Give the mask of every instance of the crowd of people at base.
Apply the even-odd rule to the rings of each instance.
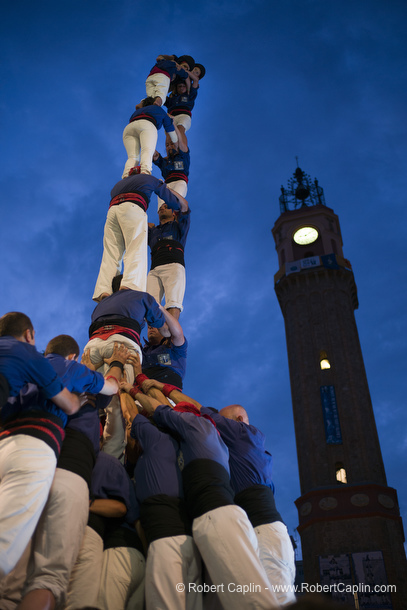
[[[189,226],[190,211],[186,200],[190,154],[186,136],[204,67],[188,56],[159,56],[146,81],[147,98],[138,105],[122,135],[128,156],[122,179],[113,188],[104,234],[104,254],[93,297],[97,304],[90,319],[89,338],[79,363],[79,344],[70,335],[59,335],[49,342],[43,356],[37,352],[32,321],[22,312],[8,312],[0,320],[0,610],[28,610],[96,608],[107,610],[253,608],[276,608],[294,601],[294,553],[288,532],[275,506],[270,454],[265,450],[263,434],[251,424],[245,408],[233,404],[216,411],[183,394],[187,345],[179,320],[185,289],[184,248]],[[159,226],[148,227],[148,243],[151,249],[151,269],[147,276],[147,210],[153,191],[158,197]],[[157,131],[163,124],[167,134],[165,159],[156,151]],[[152,161],[161,169],[165,183],[151,175]],[[143,346],[140,335],[147,322],[147,340]],[[162,110],[164,101],[170,113]]]

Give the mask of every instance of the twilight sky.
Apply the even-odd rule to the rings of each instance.
[[[193,215],[186,251],[187,289],[181,323],[190,344],[185,391],[204,404],[219,407],[238,402],[246,407],[252,422],[264,431],[274,462],[277,505],[293,537],[298,521],[294,500],[300,495],[283,318],[274,291],[273,280],[278,264],[271,229],[280,214],[278,196],[296,168],[296,154],[301,168],[324,187],[326,204],[340,216],[344,256],[351,261],[358,289],[359,305],[356,316],[389,486],[397,488],[404,521],[407,513],[407,414],[405,392],[407,304],[406,269],[407,47],[407,5],[401,0],[387,2],[376,0],[198,0],[192,1],[84,0],[16,0],[3,6],[0,28],[1,69],[1,126],[3,145],[0,188],[2,198],[0,315],[11,310],[23,311],[33,319],[40,351],[58,333],[72,334],[83,348],[94,304],[91,298],[101,259],[103,231],[112,186],[120,179],[126,157],[121,134],[135,105],[145,94],[144,82],[159,53],[190,54],[208,69],[199,91],[188,138],[192,156],[188,199]],[[156,201],[152,199],[148,220],[157,222]],[[158,149],[164,151],[164,133],[159,131]]]

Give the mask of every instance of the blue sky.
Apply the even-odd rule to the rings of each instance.
[[[181,321],[190,344],[185,391],[205,404],[218,407],[237,402],[246,406],[252,422],[266,432],[268,449],[273,453],[277,505],[292,534],[298,522],[294,501],[300,494],[283,319],[274,291],[273,275],[279,269],[271,229],[280,213],[277,199],[296,167],[296,155],[303,170],[318,179],[325,192],[326,203],[339,215],[344,243],[343,252],[353,265],[360,304],[356,316],[389,486],[397,487],[402,514],[407,515],[407,415],[404,385],[406,363],[406,171],[406,35],[407,6],[402,1],[326,0],[169,1],[73,0],[6,3],[2,13],[0,45],[2,57],[1,125],[3,148],[0,187],[2,197],[0,313],[17,309],[31,316],[37,331],[37,346],[41,350],[55,334],[70,333],[84,346],[93,305],[91,298],[101,259],[103,230],[112,186],[120,179],[126,157],[121,134],[136,103],[145,95],[144,81],[158,53],[190,54],[206,66],[188,137],[192,156],[188,198],[193,215],[186,251],[187,289]],[[156,205],[152,202],[149,221],[157,222]],[[163,135],[160,131],[158,147],[163,152]]]

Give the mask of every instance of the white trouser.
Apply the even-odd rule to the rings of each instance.
[[[31,550],[31,541],[30,541],[20,559],[13,570],[5,577],[0,580],[0,610],[15,610],[20,602],[22,597],[21,592],[27,576],[27,568]]]
[[[286,526],[280,521],[261,525],[254,528],[255,533],[259,544],[259,552],[260,560],[266,572],[270,582],[273,587],[280,605],[284,605],[296,601],[293,589],[295,577],[295,560],[293,547]],[[279,591],[280,587],[285,588],[293,587],[291,591]]]
[[[188,186],[187,182],[183,180],[179,180],[168,183],[166,183],[167,188],[168,188],[181,195],[185,198],[187,194]],[[161,198],[157,196],[158,206],[157,210],[158,209],[160,208],[163,203],[166,203]]]
[[[121,263],[123,258],[123,277],[121,285],[136,290],[145,291],[147,271],[147,228],[147,215],[137,204],[130,202],[124,202],[109,208],[104,229],[103,254],[101,265],[94,292],[93,299],[97,301],[102,293],[112,294],[112,279],[121,272]]]
[[[145,560],[142,554],[137,549],[129,547],[118,547],[105,550],[103,554],[103,560],[101,580],[97,603],[97,607],[101,610],[143,610],[144,604],[144,590]]]
[[[185,131],[189,130],[191,126],[191,118],[189,115],[185,114],[180,114],[173,117],[172,116],[174,125],[180,126],[180,125],[184,127]]]
[[[162,73],[156,73],[148,76],[145,84],[147,97],[151,97],[155,99],[156,97],[160,97],[163,105],[168,94],[170,83],[170,78]]]
[[[153,541],[149,546],[147,558],[145,583],[146,587],[146,610],[172,610],[176,608],[181,608],[187,610],[202,610],[202,593],[194,591],[194,585],[202,585],[202,567],[199,552],[191,536],[181,535],[172,537],[166,537]]]
[[[145,119],[139,119],[128,124],[123,131],[123,141],[128,157],[123,173],[122,178],[128,177],[131,168],[140,164],[140,172],[152,174],[152,158],[156,148],[158,134],[157,129],[153,123]]]
[[[147,277],[147,292],[157,300],[160,304],[165,293],[165,308],[179,308],[182,313],[183,307],[183,300],[185,292],[186,280],[185,267],[178,263],[170,263],[156,267],[150,271]]]
[[[89,491],[85,480],[80,476],[64,469],[57,468],[46,505],[40,519],[34,535],[32,552],[28,566],[26,583],[23,592],[23,596],[34,589],[48,589],[55,596],[57,607],[64,604],[71,571],[77,558],[84,534],[89,514]]]
[[[103,557],[103,539],[91,528],[87,525],[82,543],[75,565],[72,571],[68,589],[67,602],[64,610],[76,610],[88,606],[95,607],[100,586]]]
[[[125,421],[122,414],[119,397],[114,395],[105,410],[106,416],[106,421],[103,433],[103,451],[117,458],[122,460],[126,445],[126,428]],[[115,342],[124,344],[133,353],[138,353],[142,363],[142,355],[140,347],[137,343],[122,335],[118,334],[114,334],[104,340],[99,338],[90,339],[83,351],[90,350],[90,358],[93,364],[96,364],[105,358],[109,358],[113,352],[113,347]],[[134,370],[131,364],[125,364],[124,367],[128,383],[134,384]],[[105,375],[109,366],[105,364],[97,370]]]
[[[56,457],[54,452],[44,441],[25,434],[18,434],[0,441],[0,579],[9,573],[16,565],[30,541],[47,499],[54,475],[56,464]]]
[[[218,586],[218,598],[225,609],[244,610],[248,608],[269,610],[280,607],[260,561],[257,551],[257,539],[251,524],[244,510],[235,505],[228,505],[209,511],[198,518],[194,519],[192,529],[194,539],[210,576],[212,583]],[[238,588],[245,586],[249,588],[244,592]]]

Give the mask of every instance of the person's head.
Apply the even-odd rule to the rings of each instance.
[[[154,98],[152,97],[147,97],[143,99],[141,103],[142,107],[144,107],[149,106],[154,104]]]
[[[26,314],[19,312],[10,312],[3,315],[0,319],[0,336],[11,336],[21,341],[34,345],[35,343],[35,332],[31,320]]]
[[[176,218],[175,212],[164,203],[160,207],[158,211],[158,215],[160,223],[161,224],[163,224],[167,222],[174,221]]]
[[[187,89],[186,82],[183,80],[179,82],[176,87],[176,93],[179,95],[181,95],[187,92]]]
[[[183,56],[178,57],[177,63],[183,68],[188,71],[192,71],[195,66],[195,62],[193,58],[192,57],[187,55],[183,55]]]
[[[202,64],[196,63],[192,71],[193,74],[200,80],[204,77],[206,72],[205,68]]]
[[[123,274],[121,274],[115,276],[112,281],[112,289],[113,293],[119,291],[121,283],[122,277],[123,279]]]
[[[178,142],[173,142],[169,139],[165,144],[167,156],[171,158],[175,156],[178,152]]]
[[[158,329],[150,326],[148,326],[147,337],[148,342],[152,345],[159,345],[162,341],[164,337],[161,334]]]
[[[232,420],[242,422],[249,425],[249,419],[246,410],[240,405],[230,405],[223,408],[219,411],[220,415]]]
[[[62,334],[51,339],[47,345],[44,355],[46,356],[49,354],[56,354],[61,356],[67,359],[73,360],[78,358],[80,351],[79,345],[74,338],[68,335]]]

